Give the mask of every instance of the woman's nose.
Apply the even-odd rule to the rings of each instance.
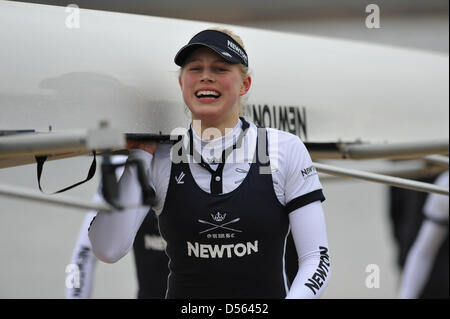
[[[212,73],[209,69],[205,68],[202,73],[201,76],[201,81],[214,81],[214,78]]]

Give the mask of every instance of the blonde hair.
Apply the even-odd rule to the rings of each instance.
[[[225,33],[238,43],[245,51],[245,46],[242,40],[238,35],[231,31],[231,30],[220,27],[212,27],[207,29],[208,30],[213,30]],[[249,75],[249,71],[248,67],[247,67],[242,64],[238,64],[239,69],[241,76],[243,80],[246,80]],[[242,116],[246,103],[247,105],[248,96],[245,96],[240,98],[240,102],[239,115]],[[181,67],[179,72],[179,76],[181,76],[183,68],[184,67]]]

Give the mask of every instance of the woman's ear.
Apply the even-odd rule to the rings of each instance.
[[[240,92],[240,96],[245,95],[249,90],[251,86],[251,76],[247,76],[247,77],[243,82]]]
[[[181,78],[181,73],[178,78],[179,83],[181,90],[183,87],[183,86]]]

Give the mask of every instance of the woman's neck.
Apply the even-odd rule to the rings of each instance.
[[[192,127],[195,132],[202,140],[206,141],[216,139],[220,137],[224,136],[228,133],[233,130],[234,127],[238,124],[239,118],[238,116],[233,117],[226,121],[221,120],[219,121],[210,121],[203,119],[202,120],[193,118],[192,123]]]

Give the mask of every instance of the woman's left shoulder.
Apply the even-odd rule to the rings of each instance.
[[[272,136],[277,136],[283,140],[293,141],[297,141],[301,142],[300,138],[296,135],[292,134],[292,133],[269,127],[265,129],[268,131],[269,138]]]
[[[288,132],[272,128],[267,128],[269,147],[270,145],[278,147],[280,150],[284,149],[292,151],[294,150],[301,151],[306,151],[306,147],[302,141],[298,136]]]

